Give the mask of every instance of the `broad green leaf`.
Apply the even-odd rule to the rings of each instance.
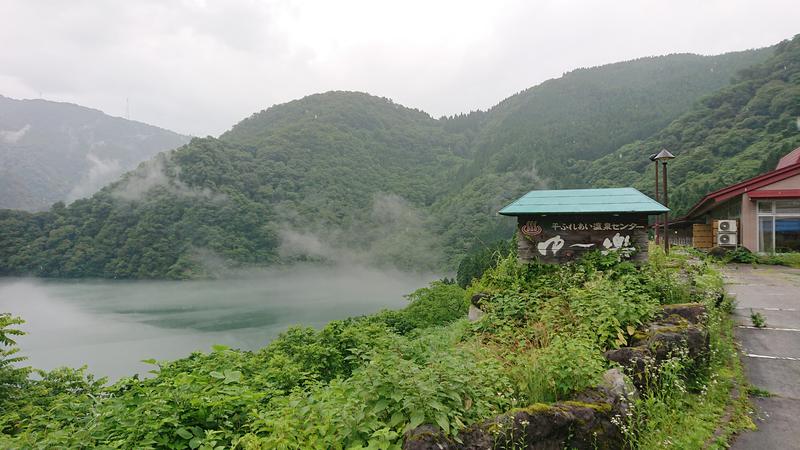
[[[409,423],[406,429],[413,429],[417,427],[422,424],[425,418],[423,411],[416,410],[411,414]]]
[[[184,428],[179,428],[176,432],[179,436],[185,439],[190,439],[194,437],[192,433],[186,429]]]
[[[445,413],[438,413],[435,417],[436,422],[443,431],[447,434],[449,434],[449,421]]]
[[[401,411],[396,411],[391,417],[388,423],[389,427],[394,427],[405,419],[405,414]]]
[[[238,383],[241,379],[242,373],[239,371],[225,371],[224,373],[225,379],[224,383],[225,382],[226,384],[231,383]]]

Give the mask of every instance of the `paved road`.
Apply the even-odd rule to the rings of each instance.
[[[763,266],[738,265],[725,267],[726,290],[737,298],[736,320],[738,325],[735,334],[741,345],[743,354],[742,358],[746,375],[751,384],[772,393],[772,397],[754,399],[756,414],[754,421],[758,427],[757,431],[743,433],[733,442],[732,450],[800,449],[800,270],[776,266]],[[754,328],[750,316],[751,310],[762,314],[766,319],[766,327],[761,329]]]

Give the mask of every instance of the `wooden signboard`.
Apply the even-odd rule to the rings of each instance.
[[[647,231],[647,215],[604,214],[582,215],[548,215],[535,215],[518,216],[518,256],[521,262],[539,261],[545,263],[562,263],[574,260],[589,251],[598,250],[602,252],[618,252],[625,257],[635,261],[643,261],[647,259],[648,236]]]

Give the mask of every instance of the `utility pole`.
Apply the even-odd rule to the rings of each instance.
[[[664,206],[668,208],[668,200],[667,167],[667,162],[676,157],[664,148],[653,158],[656,162],[660,160],[662,162],[663,172],[663,186]],[[669,213],[668,211],[664,213],[664,232],[663,236],[664,242],[664,248],[665,254],[669,254],[669,219],[668,217]],[[657,167],[656,172],[657,174]]]
[[[655,180],[655,200],[660,203],[659,192],[659,172],[658,161],[654,158],[656,158],[657,154],[652,154],[649,159],[654,162]],[[659,234],[659,216],[656,216],[654,227],[654,237],[656,245],[660,245]]]

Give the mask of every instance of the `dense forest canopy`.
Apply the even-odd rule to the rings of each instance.
[[[774,55],[764,62],[742,70],[730,85],[696,103],[693,108],[659,132],[646,139],[628,144],[597,160],[581,164],[579,170],[588,185],[597,187],[616,186],[622,179],[645,192],[653,192],[652,172],[648,170],[651,164],[645,155],[660,148],[667,148],[678,157],[670,164],[671,197],[670,204],[674,215],[682,215],[706,193],[774,169],[780,157],[800,146],[800,37],[776,45]]]
[[[683,208],[716,184],[733,182],[762,170],[793,145],[797,147],[799,37],[772,48],[716,56],[670,55],[578,70],[512,96],[490,110],[437,119],[386,99],[355,92],[331,92],[313,95],[256,113],[217,138],[202,138],[148,161],[91,197],[35,214],[6,210],[0,212],[0,274],[32,274],[45,276],[135,278],[184,278],[208,275],[232,266],[277,264],[307,259],[362,262],[423,270],[452,270],[465,253],[509,236],[511,222],[494,216],[498,208],[531,188],[635,185],[648,191],[648,154],[664,146],[680,157],[674,162],[675,202]]]

